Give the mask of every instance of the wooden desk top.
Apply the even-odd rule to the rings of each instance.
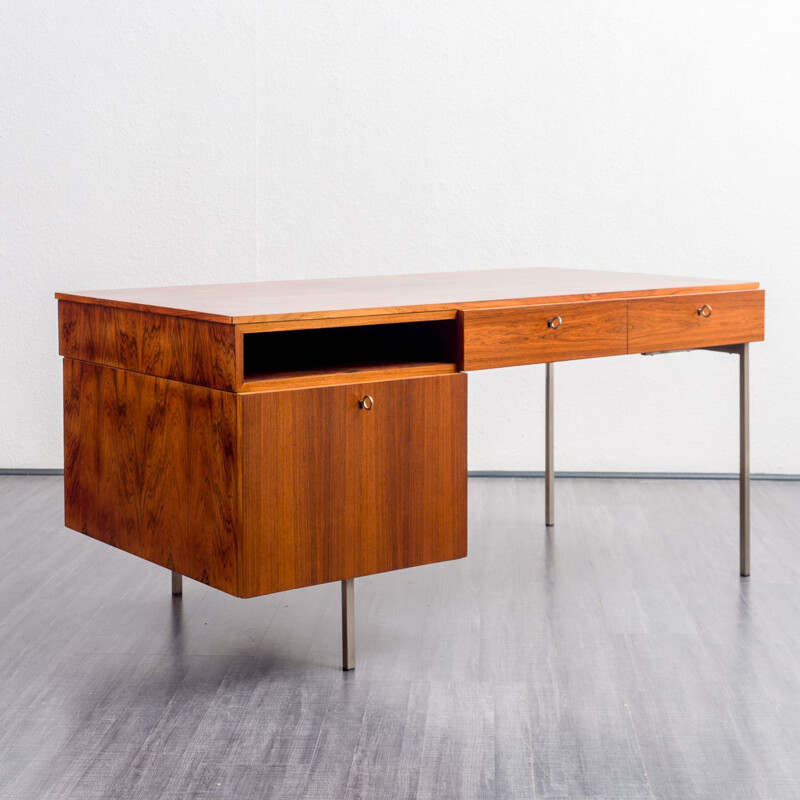
[[[375,315],[510,305],[532,305],[552,302],[671,295],[698,292],[728,291],[758,288],[759,283],[657,275],[549,268],[511,269],[288,281],[82,291],[56,293],[57,299],[235,324],[268,321],[355,316],[367,312]]]

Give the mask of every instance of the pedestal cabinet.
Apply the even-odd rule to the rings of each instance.
[[[62,348],[64,356],[65,505],[67,526],[236,596],[247,597],[462,557],[467,553],[466,504],[466,427],[467,377],[453,362],[442,362],[449,334],[455,337],[455,314],[450,314],[450,334],[424,321],[374,325],[343,324],[332,328],[300,328],[242,333],[230,353],[230,376],[240,360],[240,392],[204,385],[224,381],[226,370],[212,364],[226,349],[215,347],[203,321],[184,320],[183,337],[160,315],[63,303]],[[178,374],[175,379],[138,371],[148,358],[155,372]],[[380,375],[380,380],[349,382],[361,374]],[[309,381],[334,384],[307,387]]]

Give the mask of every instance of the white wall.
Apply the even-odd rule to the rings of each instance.
[[[760,279],[767,291],[768,342],[752,346],[754,471],[800,474],[797,332],[800,309],[800,5],[794,0],[677,2],[673,0],[497,0],[283,2],[41,1],[0,3],[0,341],[2,345],[0,467],[54,467],[62,465],[55,290],[540,265]],[[730,471],[737,469],[737,365],[734,357],[697,353],[570,363],[557,367],[559,469]],[[470,374],[470,466],[474,469],[541,469],[543,367]]]

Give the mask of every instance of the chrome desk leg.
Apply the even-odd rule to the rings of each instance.
[[[355,632],[354,609],[354,579],[341,580],[342,608],[342,635],[343,657],[343,671],[352,670],[355,666]]]
[[[554,363],[546,363],[546,420],[545,443],[546,447],[545,462],[545,521],[547,526],[554,526],[554,400]]]
[[[750,462],[749,423],[749,347],[748,343],[743,343],[739,354],[740,368],[739,379],[740,401],[740,464],[739,487],[740,526],[740,576],[750,576]]]
[[[182,576],[179,572],[172,571],[172,596],[178,596],[182,595]]]

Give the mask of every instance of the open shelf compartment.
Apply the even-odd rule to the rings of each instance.
[[[247,390],[313,385],[339,384],[364,380],[439,374],[457,371],[458,355],[458,329],[455,317],[444,319],[428,319],[417,321],[358,323],[342,319],[338,326],[245,332],[242,337],[242,390]]]

